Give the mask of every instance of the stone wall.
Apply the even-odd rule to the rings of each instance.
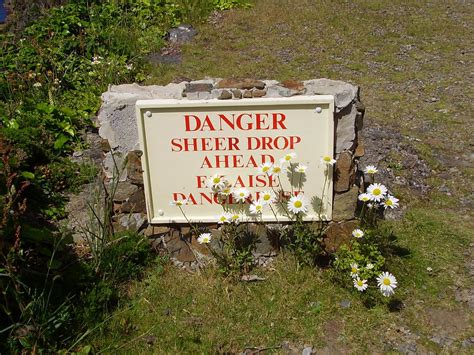
[[[121,170],[120,181],[114,200],[116,229],[131,229],[141,230],[150,237],[155,238],[155,243],[163,243],[171,253],[179,262],[192,263],[203,256],[198,247],[189,234],[189,228],[181,226],[147,226],[138,136],[135,114],[135,102],[140,99],[167,99],[194,100],[198,99],[239,100],[244,98],[279,97],[283,98],[298,95],[333,95],[335,99],[334,125],[335,129],[335,149],[334,154],[337,161],[334,171],[334,200],[333,219],[327,232],[326,245],[329,251],[335,250],[343,241],[350,237],[354,224],[359,188],[362,184],[362,175],[358,173],[357,160],[365,153],[359,135],[363,123],[364,107],[360,101],[359,88],[348,83],[323,78],[304,81],[289,80],[282,82],[271,80],[237,79],[208,79],[188,82],[172,83],[165,86],[141,86],[134,84],[111,86],[102,96],[103,103],[98,116],[99,134],[104,143],[104,172],[108,179],[112,177],[115,165]],[[262,239],[257,247],[256,256],[272,256],[277,248],[271,241],[271,231],[267,230],[262,233]],[[217,232],[218,226],[210,226]]]

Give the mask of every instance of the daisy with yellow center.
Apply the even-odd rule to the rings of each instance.
[[[186,199],[178,199],[174,201],[172,201],[171,200],[170,205],[175,206],[182,206],[187,204],[188,202],[189,201],[185,198]]]
[[[359,268],[357,264],[358,263],[352,263],[350,264],[351,270],[351,276],[352,278],[356,278],[358,276]]]
[[[358,239],[362,238],[364,236],[364,232],[360,229],[356,229],[352,231],[352,236]]]
[[[395,198],[394,196],[388,195],[387,194],[386,200],[382,203],[385,208],[385,209],[389,208],[393,209],[398,207],[399,205],[399,199]]]
[[[216,174],[214,175],[208,179],[207,184],[208,187],[212,190],[217,191],[224,187],[226,183],[226,181],[223,176],[219,174]]]
[[[354,286],[357,290],[361,292],[365,291],[368,287],[367,280],[361,280],[358,276],[357,279],[354,279]]]
[[[301,174],[307,173],[306,172],[308,168],[307,166],[302,164],[297,164],[295,171]]]
[[[300,194],[301,195],[291,197],[287,204],[288,210],[292,212],[293,213],[297,214],[301,212],[305,213],[307,212],[308,204],[307,200],[305,199],[304,195]]]
[[[270,204],[275,202],[276,201],[276,197],[274,192],[270,190],[267,190],[262,193],[260,200],[265,204]]]
[[[239,213],[232,213],[230,217],[230,222],[232,222],[236,224],[240,223],[243,219],[243,215]]]
[[[201,233],[197,239],[197,242],[200,244],[206,244],[210,243],[211,239],[212,239],[211,234],[212,233]]]
[[[336,162],[337,161],[330,156],[323,156],[321,159],[321,163],[324,165],[331,166],[335,164]]]
[[[249,209],[251,214],[261,214],[263,211],[264,206],[264,202],[261,200],[257,200],[259,201],[255,201],[250,205]]]
[[[245,200],[249,197],[250,193],[247,189],[243,188],[238,188],[240,189],[233,190],[232,193],[237,202],[245,202]]]
[[[370,201],[370,195],[367,193],[363,193],[358,196],[359,201],[366,202]]]
[[[394,290],[397,286],[398,284],[396,278],[391,273],[387,272],[382,272],[377,278],[377,283],[383,295],[386,297],[390,296],[394,294]]]
[[[261,164],[258,169],[259,173],[264,174],[265,174],[269,173],[272,167],[272,163],[268,162]]]
[[[232,191],[232,189],[230,183],[226,183],[224,187],[221,188],[218,192],[220,195],[226,197],[230,195]]]
[[[280,161],[283,165],[283,163],[288,163],[297,157],[297,154],[294,152],[290,152],[286,154],[280,160]]]
[[[365,168],[364,172],[367,174],[371,174],[372,175],[377,173],[378,171],[378,170],[375,166],[371,165],[369,165]]]
[[[223,212],[218,218],[218,224],[220,224],[229,223],[231,215],[229,213]]]
[[[282,170],[282,166],[277,164],[274,164],[271,168],[269,172],[268,173],[269,176],[276,175],[280,174]]]
[[[370,185],[369,185],[367,189],[367,193],[370,195],[370,199],[373,201],[379,202],[383,199],[387,192],[387,188],[383,185],[379,183],[374,183]]]

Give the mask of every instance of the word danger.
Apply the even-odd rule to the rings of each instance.
[[[227,129],[234,130],[241,130],[245,131],[254,130],[270,130],[287,129],[284,122],[286,118],[285,114],[281,113],[234,113],[226,115],[221,113],[220,114],[200,116],[188,114],[184,116],[185,129],[187,132],[196,131],[223,131]]]

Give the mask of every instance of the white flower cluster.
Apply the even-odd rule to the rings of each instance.
[[[388,272],[383,272],[376,277],[377,284],[383,296],[387,297],[392,296],[395,292],[394,290],[398,285],[397,281],[394,275]],[[350,265],[351,269],[350,274],[353,280],[353,284],[356,289],[361,292],[365,291],[368,287],[368,280],[360,278],[359,274],[361,270],[357,263],[353,263]],[[366,270],[371,270],[374,266],[369,262],[365,267]]]
[[[353,284],[356,289],[361,292],[365,291],[368,287],[368,279],[360,279],[360,272],[364,269],[368,271],[373,269],[374,265],[371,263],[367,263],[366,266],[361,268],[356,262],[350,264],[350,274],[353,280]],[[382,294],[387,297],[394,294],[394,290],[397,286],[397,280],[392,274],[387,272],[383,272],[377,276],[377,284]],[[357,239],[362,239],[365,234],[361,229],[356,229],[352,231],[352,236]]]
[[[387,187],[382,184],[378,183],[371,183],[367,188],[366,192],[359,195],[358,199],[363,202],[366,203],[369,208],[375,207],[382,206],[386,209],[389,208],[393,209],[399,207],[399,199],[389,194]],[[378,172],[377,167],[369,165],[363,170],[368,174],[374,175]]]

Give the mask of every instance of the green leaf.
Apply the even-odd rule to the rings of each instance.
[[[26,171],[22,171],[21,173],[21,177],[22,176],[26,179],[30,180],[34,180],[35,176],[35,174],[31,172]]]
[[[69,140],[69,137],[65,136],[66,135],[61,134],[58,139],[57,138],[54,144],[54,148],[58,150],[62,148]]]

